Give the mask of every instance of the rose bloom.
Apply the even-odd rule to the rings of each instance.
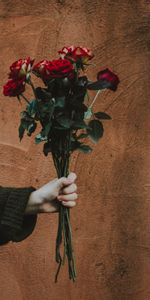
[[[49,61],[45,60],[38,63],[33,67],[33,73],[40,77],[45,81],[56,78],[62,78],[67,77],[71,79],[74,78],[74,70],[73,66],[69,60],[65,59],[59,59],[57,60]]]
[[[14,97],[18,96],[25,91],[25,83],[24,79],[19,80],[15,80],[11,79],[12,80],[9,80],[3,88],[3,94],[6,96]]]
[[[48,66],[50,62],[50,61],[47,60],[43,60],[37,63],[37,64],[33,66],[32,72],[38,77],[40,77],[44,80],[50,79],[49,78],[49,74],[47,72]]]
[[[62,59],[67,58],[74,59],[72,60],[77,61],[78,59],[82,60],[82,62],[86,64],[89,60],[91,60],[94,56],[91,50],[87,48],[83,47],[80,47],[71,46],[67,47],[63,47],[60,51],[57,52],[61,55],[60,56]]]
[[[24,59],[20,59],[12,64],[10,67],[9,79],[10,78],[16,80],[22,79],[23,78],[28,79],[29,76],[31,72],[31,70],[34,60],[31,60],[29,56],[28,58]]]
[[[97,80],[105,81],[109,83],[110,84],[109,89],[110,89],[114,91],[116,90],[118,85],[120,81],[117,75],[115,74],[107,68],[103,70],[98,72],[97,76]]]

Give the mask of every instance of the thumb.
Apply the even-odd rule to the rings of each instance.
[[[62,177],[58,180],[57,185],[58,183],[58,188],[60,189],[66,186],[71,184],[76,180],[77,176],[75,173],[71,172],[68,176],[66,179],[66,177]]]
[[[72,172],[68,175],[67,179],[69,180],[69,183],[72,183],[76,180],[77,176],[74,172]]]

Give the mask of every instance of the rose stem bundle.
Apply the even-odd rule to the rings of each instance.
[[[59,220],[58,229],[56,243],[56,262],[59,264],[57,272],[55,278],[55,282],[57,282],[58,275],[61,267],[64,263],[67,255],[68,261],[69,278],[75,281],[76,273],[75,263],[75,259],[73,251],[72,240],[72,234],[71,230],[70,217],[69,208],[65,207],[63,207],[60,203]],[[69,173],[69,166],[70,150],[71,134],[71,130],[63,132],[57,131],[55,131],[55,139],[54,136],[51,140],[52,148],[52,155],[55,167],[57,172],[58,178],[63,177],[63,176],[67,177]],[[60,251],[62,243],[63,241],[64,251],[63,256],[61,255],[61,251]]]

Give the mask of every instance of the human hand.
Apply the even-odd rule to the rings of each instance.
[[[63,177],[59,179],[55,179],[46,184],[37,190],[31,193],[29,199],[25,212],[25,214],[29,214],[46,213],[55,212],[59,211],[60,202],[63,206],[70,208],[74,207],[76,205],[76,201],[78,197],[76,191],[77,191],[77,187],[75,183],[75,181],[77,177],[75,173],[70,173],[67,178]]]

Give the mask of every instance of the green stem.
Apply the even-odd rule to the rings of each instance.
[[[36,91],[34,85],[31,80],[30,78],[29,84],[31,85],[35,98],[37,99]]]
[[[90,106],[89,105],[89,109],[90,107],[91,109],[94,104],[98,96],[101,91],[102,90],[98,90],[98,91],[95,96]]]
[[[69,213],[69,208],[64,207],[60,205],[59,217],[59,221],[57,234],[56,245],[56,262],[59,264],[58,267],[55,278],[55,282],[57,282],[58,277],[61,267],[65,262],[65,261],[66,256],[68,260],[68,264],[69,278],[75,281],[76,273],[75,263],[75,259],[73,251],[72,240],[72,236],[70,220]],[[57,174],[59,178],[63,176],[67,177],[69,172],[69,163],[70,149],[71,135],[71,131],[65,133],[67,134],[66,135],[61,133],[58,137],[56,142],[56,138],[54,139],[54,143],[52,149],[52,154],[55,167],[57,171]],[[63,254],[62,258],[60,250],[62,242],[63,241],[64,250]],[[55,133],[55,138],[57,135],[55,131]]]
[[[66,215],[67,219],[67,223],[69,231],[70,241],[71,252],[72,258],[73,267],[74,273],[74,277],[76,277],[76,273],[75,260],[74,251],[72,245],[72,232],[71,227],[69,214],[69,210],[68,209]]]
[[[20,96],[25,100],[27,104],[31,104],[30,103],[26,97],[22,94]]]
[[[62,223],[63,229],[62,227],[63,232],[64,242],[64,251],[62,265],[66,264],[65,263],[65,260],[67,252],[66,250],[67,246],[66,232],[65,227],[65,223],[63,219],[63,225]]]
[[[37,93],[36,95],[36,90],[32,81],[31,82],[31,78],[29,81],[29,85],[30,85],[33,91],[35,98],[37,101],[37,107],[38,117],[40,121],[43,128],[44,128],[44,123],[40,113],[38,102]]]

